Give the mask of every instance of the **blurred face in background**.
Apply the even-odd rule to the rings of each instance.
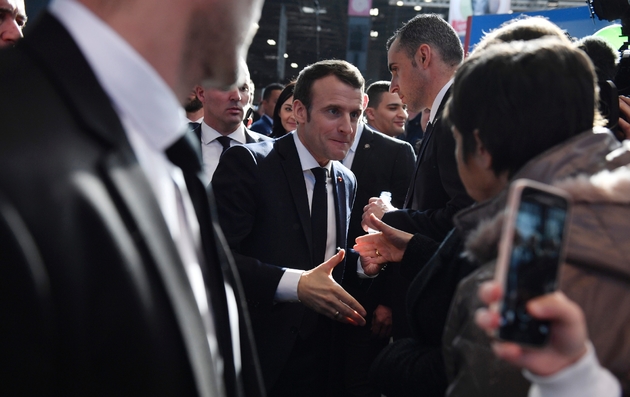
[[[406,107],[398,95],[394,93],[385,92],[381,94],[380,102],[377,107],[368,107],[365,112],[369,125],[384,134],[394,137],[398,136],[404,133],[404,127],[408,117]]]
[[[22,31],[27,19],[23,0],[0,0],[0,48],[14,45],[19,39],[23,37]]]

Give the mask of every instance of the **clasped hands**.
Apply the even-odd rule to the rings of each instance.
[[[400,262],[407,246],[413,235],[391,227],[380,220],[384,213],[396,209],[380,199],[375,198],[371,198],[365,207],[362,222],[363,230],[373,230],[378,232],[358,237],[353,248],[359,253],[362,267],[366,275],[371,276],[378,274],[385,264],[392,262]]]

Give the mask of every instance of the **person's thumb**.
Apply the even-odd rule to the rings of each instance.
[[[333,256],[323,263],[321,266],[327,270],[328,274],[331,274],[333,270],[338,264],[342,262],[344,257],[345,257],[345,250],[341,248],[338,253]]]

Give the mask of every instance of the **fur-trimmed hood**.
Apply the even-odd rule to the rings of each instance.
[[[562,144],[550,149],[529,162],[515,175],[513,179],[526,178],[553,185],[566,191],[572,198],[572,207],[566,254],[566,261],[576,265],[613,273],[630,279],[630,183],[630,141],[619,143],[609,130],[597,129],[581,134]],[[455,225],[464,235],[466,249],[464,255],[483,264],[496,258],[498,243],[501,233],[507,195],[507,189],[493,199],[461,212],[455,217]]]

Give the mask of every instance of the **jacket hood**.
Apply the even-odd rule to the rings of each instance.
[[[572,198],[571,217],[566,250],[566,261],[572,264],[615,273],[630,278],[630,242],[628,238],[630,214],[630,140],[619,143],[609,130],[597,128],[583,133],[543,153],[530,161],[512,179],[526,178],[555,186],[567,192]],[[507,197],[507,188],[496,197],[461,212],[455,218],[455,226],[463,233],[465,241],[465,256],[480,263],[485,263],[496,258],[498,244],[501,234]]]

